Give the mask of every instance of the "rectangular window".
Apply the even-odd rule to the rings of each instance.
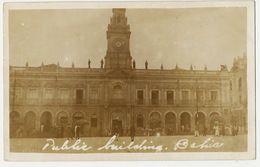
[[[98,90],[91,90],[91,99],[96,100],[98,100],[99,99]]]
[[[196,91],[196,104],[199,105],[203,105],[204,103],[204,96],[203,91]]]
[[[137,104],[143,104],[144,98],[144,91],[142,90],[138,90],[137,93]]]
[[[69,99],[69,93],[68,89],[61,89],[60,92],[60,99],[65,100]]]
[[[91,127],[94,128],[92,127],[97,127],[97,117],[92,117],[91,120]]]
[[[44,92],[44,99],[53,99],[54,95],[53,93],[53,89],[45,89]]]
[[[182,103],[183,104],[188,104],[189,102],[189,91],[181,91]]]
[[[37,99],[38,97],[38,90],[35,88],[29,88],[28,92],[28,96],[26,96],[30,99]]]
[[[196,94],[197,92],[196,97],[196,99],[199,101],[203,101],[204,99],[203,95],[203,91],[197,91]]]
[[[174,102],[174,95],[173,91],[167,91],[166,95],[167,101],[168,106],[169,105],[172,105]]]
[[[218,91],[211,91],[211,101],[212,101],[216,102],[218,99]]]
[[[151,92],[152,104],[159,104],[159,91],[155,90]]]
[[[76,104],[83,104],[83,90],[76,90]]]
[[[20,99],[22,98],[22,89],[20,88],[15,88],[15,98]]]

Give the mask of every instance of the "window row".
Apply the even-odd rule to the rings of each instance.
[[[40,98],[40,96],[39,92],[37,88],[28,88],[26,96],[26,98],[32,100]],[[49,100],[53,101],[53,100],[55,97],[53,88],[45,88],[43,91],[43,99],[48,101]],[[84,90],[82,89],[76,89],[74,96],[76,105],[77,104],[83,104],[84,94]],[[70,98],[70,94],[69,89],[59,89],[59,93],[58,96],[61,101],[67,102]],[[94,101],[99,99],[99,90],[97,89],[93,89],[91,91],[90,98],[93,102]],[[14,98],[17,99],[23,99],[22,88],[16,88],[13,93],[15,95]]]
[[[194,98],[190,98],[190,91],[186,90],[182,90],[184,91],[180,91],[180,99],[178,99],[182,101],[182,103],[188,102],[186,103],[190,102],[189,101],[194,99],[200,102],[205,101],[204,91],[196,91],[195,96]],[[165,96],[166,104],[171,105],[175,103],[175,100],[177,100],[175,93],[173,90],[168,90],[165,92]],[[160,98],[160,91],[158,90],[152,90],[150,94],[151,105],[152,104],[159,104]],[[137,104],[144,104],[144,90],[137,90]],[[217,102],[219,98],[218,91],[210,91],[210,100],[213,102]]]
[[[180,95],[179,99],[176,98],[176,92],[172,90],[167,90],[165,93],[165,98],[166,104],[170,105],[174,104],[176,100],[180,100],[183,102],[181,103],[187,103],[191,100],[196,100],[199,102],[205,101],[205,95],[204,91],[196,91],[195,96],[196,97],[191,98],[190,95],[190,91],[186,90],[184,90],[180,91]],[[113,88],[112,96],[109,98],[115,101],[118,101],[124,99],[124,94],[123,90],[121,86],[118,85]],[[84,89],[76,89],[74,93],[74,97],[76,105],[77,104],[82,104],[84,103],[85,95]],[[59,89],[58,98],[62,101],[66,103],[68,103],[68,102],[70,98],[70,94],[69,89]],[[150,93],[150,98],[151,104],[155,104],[153,105],[159,104],[160,98],[160,91],[158,90],[151,90]],[[53,88],[45,88],[43,91],[43,99],[49,101],[47,100],[52,101],[55,97]],[[27,99],[38,99],[40,95],[37,88],[28,88],[27,93]],[[89,98],[91,102],[98,102],[100,97],[100,94],[99,89],[91,89]],[[145,91],[143,90],[137,90],[136,93],[137,104],[142,105],[140,104],[144,104],[145,96]],[[212,101],[213,102],[217,102],[219,98],[219,92],[214,90],[215,91],[210,91],[210,96],[208,100]],[[14,93],[16,99],[20,99],[23,97],[22,92],[22,88],[16,88]]]

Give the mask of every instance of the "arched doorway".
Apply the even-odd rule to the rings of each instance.
[[[10,114],[10,119],[9,117],[10,123],[9,121],[10,129],[10,137],[14,137],[16,136],[16,132],[18,129],[20,125],[20,114],[16,111],[12,111]]]
[[[144,125],[143,121],[143,117],[140,113],[137,117],[137,126],[138,128],[142,128]]]
[[[51,131],[52,121],[52,114],[50,112],[46,111],[42,113],[40,120],[40,125],[42,129],[40,130],[44,132],[49,132]]]
[[[74,127],[77,125],[81,126],[80,127],[80,133],[83,134],[84,130],[84,126],[88,123],[84,118],[84,114],[81,112],[75,112],[73,115],[73,129],[74,131]]]
[[[215,115],[219,115],[219,113],[215,112],[213,112],[210,114],[210,118],[211,117]]]
[[[161,128],[161,124],[162,122],[160,114],[157,112],[153,112],[150,116],[148,121],[148,125],[149,124],[151,129],[160,128]]]
[[[124,112],[116,111],[111,114],[112,134],[115,134],[115,128],[118,127],[119,129],[119,135],[121,136],[123,135],[123,131],[125,119],[125,117],[123,113]]]
[[[198,129],[200,133],[202,133],[204,128],[206,125],[206,117],[204,113],[200,112],[198,112],[198,115],[196,112],[195,117],[195,122],[198,126]]]
[[[59,112],[57,116],[57,120],[58,126],[63,127],[65,127],[68,123],[68,116],[66,112],[62,111],[60,112]]]
[[[28,137],[31,137],[32,133],[35,129],[36,125],[36,114],[32,111],[30,111],[26,113],[25,118],[24,129],[26,133],[27,138]]]
[[[213,133],[214,130],[213,129],[214,126],[216,125],[220,126],[221,130],[222,128],[223,127],[225,123],[225,119],[217,113],[215,112],[213,112],[210,116],[210,131]]]
[[[173,135],[176,131],[176,117],[174,113],[170,112],[166,114],[165,117],[165,131],[166,135]]]
[[[181,114],[180,117],[180,126],[184,128],[181,128],[181,131],[188,133],[190,132],[191,126],[191,121],[190,114],[186,112],[185,112]]]

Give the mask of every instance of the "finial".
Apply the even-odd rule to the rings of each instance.
[[[28,67],[29,66],[28,61],[26,61],[26,65],[24,66]]]
[[[74,62],[72,62],[72,68],[76,67],[75,66]]]
[[[60,67],[59,62],[57,62],[57,66]]]
[[[192,72],[193,68],[193,65],[191,64],[190,69]]]
[[[178,64],[176,64],[175,69],[178,70],[179,68],[178,69]]]
[[[162,63],[161,66],[161,70],[165,69],[164,68]]]
[[[133,61],[133,69],[137,68],[136,67],[136,63],[134,59]]]
[[[101,68],[103,68],[103,67],[104,62],[102,58],[100,62],[101,64]]]
[[[145,69],[148,69],[148,63],[146,59],[145,65]]]
[[[207,66],[205,64],[204,70],[207,71]]]
[[[88,61],[88,68],[91,68],[91,62],[89,58]]]
[[[44,64],[43,61],[42,61],[41,65],[43,68]]]

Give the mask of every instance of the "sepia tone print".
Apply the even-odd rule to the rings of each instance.
[[[147,153],[208,152],[212,153],[221,152],[248,152],[248,114],[248,59],[252,59],[247,50],[247,7],[213,8],[148,8],[138,9],[132,8],[29,10],[9,10],[9,112],[9,153],[74,153],[130,153]],[[214,21],[209,17],[215,17]]]

